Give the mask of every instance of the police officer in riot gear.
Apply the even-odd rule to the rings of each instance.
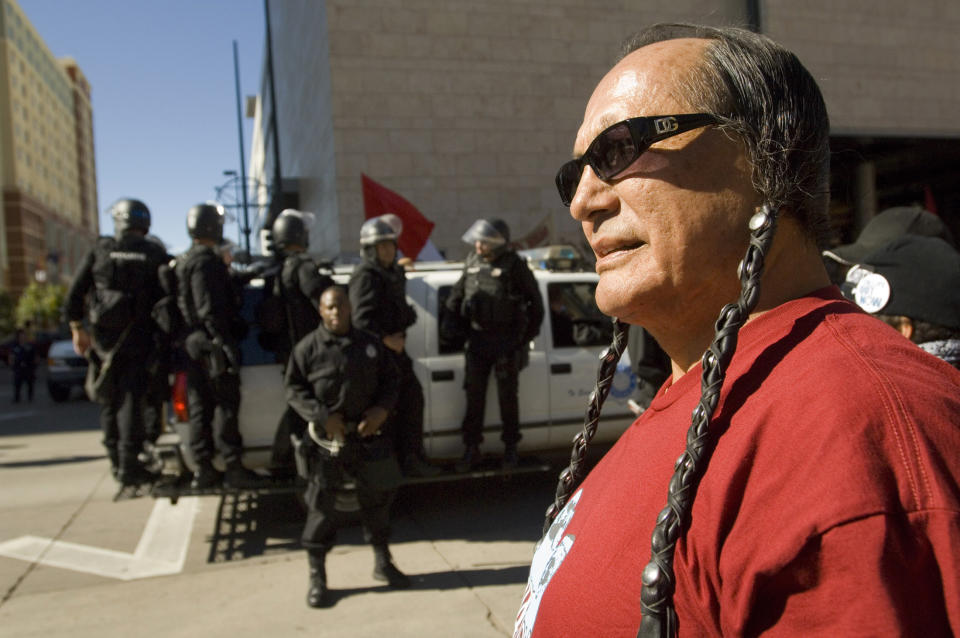
[[[320,274],[318,266],[305,251],[309,245],[309,236],[302,212],[286,208],[276,219],[272,228],[274,244],[282,254],[283,258],[280,275],[275,282],[275,292],[284,300],[291,350],[294,345],[318,326],[320,321],[317,309],[320,296],[325,289],[334,284],[333,278]]]
[[[148,365],[153,353],[156,327],[151,317],[152,306],[163,294],[158,277],[158,268],[169,258],[163,248],[145,238],[151,223],[150,211],[144,203],[135,199],[120,199],[111,206],[110,213],[114,223],[115,237],[99,237],[96,245],[85,257],[67,294],[65,310],[76,352],[89,358],[95,371],[99,370],[98,383],[104,395],[97,398],[101,403],[101,424],[106,448],[114,475],[123,487],[137,486],[152,481],[155,477],[145,469],[138,457],[145,441],[144,404],[149,384]],[[89,319],[90,332],[84,326],[84,319]]]
[[[223,211],[214,204],[199,204],[188,210],[187,230],[193,241],[191,248],[177,260],[175,269],[177,278],[178,305],[185,324],[184,346],[188,356],[187,387],[190,428],[190,445],[198,467],[191,484],[191,488],[200,489],[216,486],[222,478],[211,463],[215,446],[226,464],[226,474],[222,477],[225,486],[231,488],[254,487],[260,483],[259,477],[242,466],[243,445],[238,425],[238,414],[240,402],[239,343],[247,327],[240,317],[240,301],[226,265],[217,251],[223,236]]]
[[[461,325],[466,338],[465,365],[466,412],[462,424],[465,453],[457,469],[463,471],[476,467],[481,460],[479,446],[483,439],[482,433],[487,385],[491,370],[496,377],[502,427],[501,439],[505,445],[504,468],[513,468],[518,464],[517,444],[521,437],[519,430],[518,377],[520,369],[525,366],[528,344],[539,332],[544,315],[543,303],[534,277],[524,260],[509,248],[509,228],[502,219],[480,219],[471,226],[462,238],[475,249],[466,259],[463,273],[445,303],[446,315],[442,329],[445,333],[456,332]]]
[[[319,325],[320,317],[317,309],[321,293],[335,283],[332,278],[319,272],[318,266],[306,251],[309,245],[309,234],[302,212],[292,209],[284,209],[271,226],[273,242],[283,257],[279,271],[273,282],[273,294],[281,299],[287,332],[287,339],[279,355],[285,364],[293,347]],[[293,452],[290,441],[290,434],[303,435],[306,424],[295,411],[287,407],[282,417],[275,437],[271,464],[274,475],[293,474]]]
[[[305,497],[308,513],[301,540],[308,553],[311,580],[306,601],[311,608],[329,605],[324,557],[334,544],[338,529],[352,517],[337,508],[338,494],[349,480],[354,479],[365,536],[373,546],[375,557],[374,579],[387,582],[392,589],[410,586],[409,578],[393,565],[388,546],[390,531],[390,507],[401,478],[388,431],[392,424],[387,418],[397,399],[398,377],[394,360],[381,339],[352,325],[350,302],[342,287],[333,286],[322,294],[319,306],[322,324],[294,347],[285,375],[288,402],[309,425],[305,442],[309,449],[309,480]]]
[[[363,261],[355,267],[349,281],[349,292],[355,325],[380,337],[394,359],[399,375],[400,394],[393,414],[395,443],[404,473],[410,476],[427,476],[436,474],[439,470],[426,462],[422,443],[423,430],[424,394],[413,368],[413,362],[405,350],[405,331],[416,322],[416,312],[406,301],[406,276],[404,268],[396,263],[400,220],[394,216],[382,216],[369,219],[361,226],[360,237]]]

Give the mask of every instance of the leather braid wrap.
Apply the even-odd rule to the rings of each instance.
[[[596,386],[589,398],[583,428],[574,438],[570,464],[560,474],[554,502],[547,509],[543,531],[545,535],[553,521],[562,509],[583,477],[586,448],[596,433],[602,407],[611,389],[617,365],[628,342],[628,325],[614,318],[614,330],[612,344],[601,353]]]
[[[714,339],[702,359],[701,398],[692,415],[692,423],[687,435],[686,449],[677,462],[668,489],[667,505],[658,515],[651,541],[651,560],[643,570],[641,598],[642,619],[637,638],[663,638],[677,634],[677,617],[672,602],[675,580],[673,561],[676,544],[688,523],[697,486],[705,471],[716,442],[709,429],[710,421],[717,406],[726,371],[736,347],[739,330],[757,304],[765,256],[772,242],[776,225],[776,212],[767,204],[750,219],[751,238],[746,255],[740,267],[741,293],[738,301],[723,308],[717,321]]]

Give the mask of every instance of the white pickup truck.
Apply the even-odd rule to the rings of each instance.
[[[518,445],[521,457],[543,451],[569,450],[574,435],[581,430],[588,398],[595,386],[600,353],[609,345],[611,321],[596,308],[594,293],[598,278],[595,273],[545,268],[541,262],[527,255],[544,299],[545,316],[539,335],[530,343],[529,364],[519,376],[519,397],[522,439]],[[464,449],[459,428],[465,411],[463,351],[442,351],[438,332],[444,300],[462,273],[462,262],[416,264],[407,274],[407,298],[417,311],[417,321],[407,333],[407,349],[425,393],[424,444],[429,459],[442,463],[459,457]],[[240,410],[240,429],[245,446],[244,464],[251,469],[264,468],[268,462],[277,424],[286,406],[281,371],[272,354],[260,348],[254,311],[264,295],[263,280],[254,280],[246,287],[243,313],[251,329],[241,345],[242,400]],[[171,430],[157,444],[167,475],[192,471],[196,467],[189,448],[184,375],[177,375],[168,423]],[[637,383],[625,354],[619,365],[594,441],[611,443],[635,419],[626,402]],[[501,453],[499,409],[495,383],[491,381],[488,391],[483,452]],[[338,268],[333,278],[343,284],[349,279],[349,268]],[[555,313],[562,305],[568,321],[561,321]],[[214,464],[222,469],[222,462],[216,458]]]

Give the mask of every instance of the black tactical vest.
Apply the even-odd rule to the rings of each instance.
[[[320,317],[315,301],[307,298],[301,290],[300,269],[304,262],[310,262],[311,266],[315,269],[312,259],[303,253],[295,253],[287,256],[284,260],[281,272],[275,283],[275,293],[282,297],[287,320],[287,330],[291,348],[320,324]]]
[[[104,333],[118,333],[134,322],[141,323],[148,319],[159,288],[157,269],[163,261],[162,250],[144,238],[134,235],[125,235],[119,240],[109,237],[100,237],[94,251],[94,261],[92,272],[94,282],[93,299],[90,308],[90,320],[95,329]]]
[[[470,255],[465,265],[464,294],[461,315],[468,319],[473,330],[485,332],[514,332],[518,329],[517,322],[521,313],[521,303],[514,293],[515,286],[513,280],[516,255],[512,253],[505,253],[492,262],[487,262],[474,254]]]

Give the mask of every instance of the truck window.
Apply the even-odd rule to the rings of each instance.
[[[604,346],[610,343],[612,336],[612,320],[600,311],[596,304],[594,297],[596,282],[562,282],[548,284],[549,316],[554,348]]]
[[[260,342],[260,327],[256,320],[256,309],[263,299],[265,294],[262,287],[245,286],[243,292],[243,301],[241,311],[241,315],[248,328],[246,335],[240,342],[241,364],[246,366],[257,365],[267,365],[279,363],[277,355],[263,347]]]

